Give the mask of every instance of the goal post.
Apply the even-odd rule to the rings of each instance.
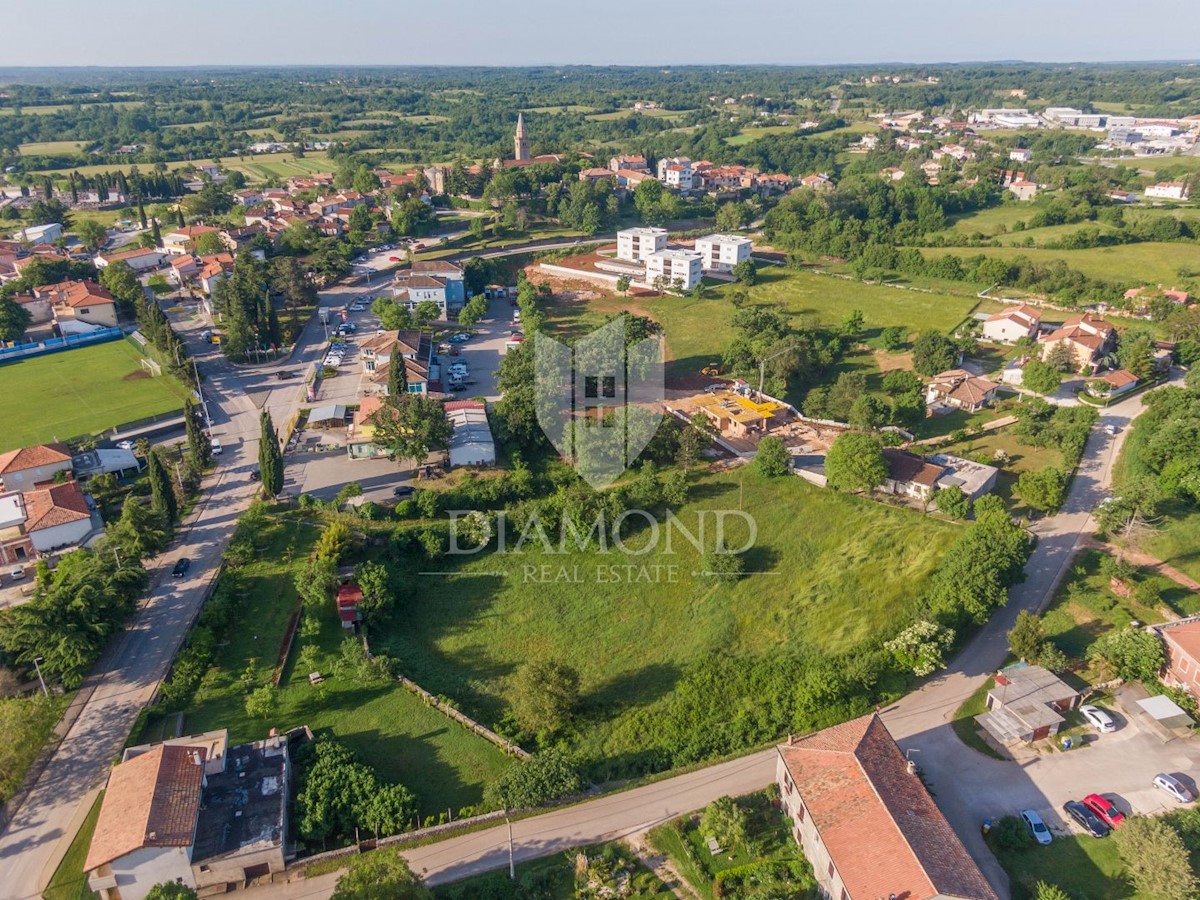
[[[162,367],[158,362],[146,357],[142,357],[140,360],[140,366],[150,372],[153,377],[161,376],[162,372]]]

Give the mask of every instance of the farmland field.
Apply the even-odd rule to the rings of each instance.
[[[695,574],[702,565],[694,545],[675,535],[672,555],[664,551],[665,538],[641,556],[605,554],[594,548],[549,554],[537,543],[515,552],[446,557],[431,567],[446,575],[411,578],[412,590],[394,627],[373,633],[373,646],[402,661],[405,672],[435,694],[445,694],[494,722],[504,713],[513,674],[526,660],[565,660],[580,672],[584,715],[579,741],[585,756],[614,757],[647,749],[623,726],[670,696],[685,668],[718,652],[753,658],[782,651],[847,652],[876,645],[889,628],[911,612],[927,576],[956,534],[956,528],[911,511],[821,490],[797,478],[767,479],[748,466],[733,473],[703,475],[691,485],[690,499],[676,514],[692,532],[703,513],[711,528],[714,510],[746,510],[755,517],[757,540],[745,556],[748,575],[731,586]],[[637,584],[602,568],[613,564],[674,565],[677,579]],[[525,583],[542,564],[550,568],[550,582]],[[730,521],[730,543],[745,539],[746,525]],[[631,547],[645,550],[646,532],[628,539]]]
[[[643,110],[624,109],[611,112],[594,114],[585,117],[590,120],[600,121],[620,119],[633,115],[641,115],[654,118],[661,118],[679,120],[688,110],[647,109]]]
[[[251,179],[263,179],[273,174],[284,178],[296,175],[306,175],[314,172],[329,171],[331,166],[324,151],[311,151],[299,160],[293,158],[294,154],[290,152],[249,156],[242,158],[225,156],[222,161],[229,170],[241,170]],[[58,170],[40,170],[39,174],[57,174],[64,178],[70,170],[86,176],[129,169],[129,165],[113,163],[74,167]],[[212,158],[167,162],[168,170],[173,171],[192,165],[212,164]]]
[[[1117,283],[1136,282],[1163,283],[1169,286],[1181,279],[1181,271],[1194,271],[1200,268],[1200,251],[1193,243],[1145,243],[1077,250],[1053,250],[1011,247],[995,248],[928,248],[921,251],[930,258],[950,254],[967,258],[981,254],[1006,259],[1024,256],[1035,262],[1063,261],[1072,268],[1092,277]]]
[[[181,409],[189,391],[169,374],[153,377],[139,366],[140,354],[123,340],[0,364],[0,421],[5,422],[0,434],[0,451],[94,433],[138,419]]]
[[[54,141],[34,142],[21,144],[19,148],[20,154],[25,156],[36,155],[64,155],[76,153],[84,146],[83,142],[66,140],[62,141]]]
[[[788,125],[781,125],[777,126],[751,126],[742,128],[738,134],[725,140],[728,145],[739,146],[749,143],[763,136],[774,134],[786,134],[795,132],[795,127]]]

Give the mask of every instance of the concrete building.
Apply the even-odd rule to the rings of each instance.
[[[57,473],[70,471],[72,467],[72,454],[65,443],[51,443],[9,451],[0,455],[0,487],[7,491],[21,491],[33,489],[35,485],[52,481]]]
[[[617,258],[633,262],[643,262],[650,254],[663,250],[666,245],[668,234],[667,229],[652,227],[636,227],[617,231]]]
[[[776,772],[782,809],[792,825],[792,833],[812,866],[821,896],[830,900],[874,900],[892,898],[907,900],[997,900],[997,896],[939,809],[912,764],[908,762],[878,715],[868,715],[779,745]]]
[[[682,157],[661,158],[657,165],[657,172],[658,180],[668,187],[676,190],[689,191],[695,186],[695,171],[690,159]]]
[[[1167,659],[1166,667],[1161,678],[1166,684],[1184,688],[1194,696],[1200,697],[1200,615],[1156,626],[1155,631],[1163,641]]]
[[[164,252],[156,248],[135,248],[97,254],[94,258],[94,263],[98,269],[102,269],[115,262],[123,262],[136,272],[149,271],[157,268],[164,264],[166,257]]]
[[[646,284],[653,286],[661,278],[674,289],[687,291],[700,282],[702,277],[701,258],[700,254],[686,250],[673,249],[657,251],[646,257]]]
[[[1065,720],[1062,713],[1077,707],[1081,701],[1081,693],[1042,667],[1025,663],[1016,663],[1005,668],[995,675],[995,685],[987,694],[987,712],[975,717],[975,721],[995,740],[1005,746],[1021,743],[1030,743],[1055,735]]]
[[[725,234],[713,234],[696,240],[695,249],[702,257],[702,269],[707,271],[730,272],[735,265],[750,258],[752,247],[751,239],[742,236]]]
[[[1148,198],[1153,198],[1183,201],[1189,198],[1190,192],[1186,182],[1160,182],[1145,188],[1144,195]]]
[[[452,401],[445,404],[445,413],[453,428],[449,446],[449,463],[451,467],[495,465],[496,461],[495,445],[487,417],[486,404],[478,401]]]
[[[1014,343],[1022,338],[1034,338],[1038,335],[1041,317],[1040,311],[1034,307],[1024,304],[1009,308],[988,317],[983,324],[982,335],[985,340],[1003,343]]]
[[[40,225],[29,225],[17,232],[18,239],[33,244],[49,244],[62,237],[64,233],[62,224],[57,223],[51,223]]]
[[[926,387],[926,405],[935,412],[940,407],[975,412],[989,405],[994,399],[998,385],[986,379],[976,376],[962,369],[953,369],[935,375]]]

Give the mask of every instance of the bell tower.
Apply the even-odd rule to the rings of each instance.
[[[528,160],[530,156],[528,139],[523,118],[523,113],[519,113],[516,128],[514,139],[514,159],[518,161]]]

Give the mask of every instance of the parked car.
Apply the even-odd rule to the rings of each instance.
[[[1125,815],[1109,800],[1098,794],[1090,794],[1081,801],[1090,809],[1105,823],[1114,829],[1120,826],[1125,820]]]
[[[451,392],[462,392],[468,390],[468,386],[459,380],[458,382],[451,382],[446,388]]]
[[[15,567],[10,572],[10,578],[14,581],[20,581],[25,577],[25,573],[23,567]]]
[[[1063,809],[1086,833],[1095,838],[1101,838],[1106,836],[1111,832],[1111,828],[1105,823],[1090,809],[1081,802],[1072,800],[1063,805]]]
[[[1164,773],[1154,776],[1153,783],[1155,787],[1165,792],[1181,803],[1191,803],[1195,798],[1192,793],[1181,781],[1172,775]]]
[[[218,456],[222,454],[223,448],[218,438],[210,438],[210,445],[211,455]]]
[[[132,452],[135,448],[135,443],[130,440],[122,440],[116,444],[117,448]]]
[[[1116,731],[1116,723],[1108,712],[1093,705],[1086,704],[1078,708],[1079,712],[1088,723],[1102,733],[1110,733]]]
[[[185,576],[190,567],[190,560],[186,557],[181,557],[175,564],[172,570],[172,577],[177,578],[181,578]]]
[[[276,373],[276,378],[279,380],[287,380],[294,377],[295,373],[290,371],[280,371]]]
[[[257,482],[261,480],[261,474],[260,469],[256,468],[250,471],[250,481]]]
[[[389,261],[397,263],[402,262],[401,258],[396,256],[389,256]]]
[[[414,488],[410,485],[401,485],[393,489],[393,497],[410,497],[414,492]]]
[[[1031,809],[1025,809],[1020,812],[1020,816],[1027,826],[1036,842],[1041,845],[1049,845],[1052,841],[1052,835],[1038,813]]]

